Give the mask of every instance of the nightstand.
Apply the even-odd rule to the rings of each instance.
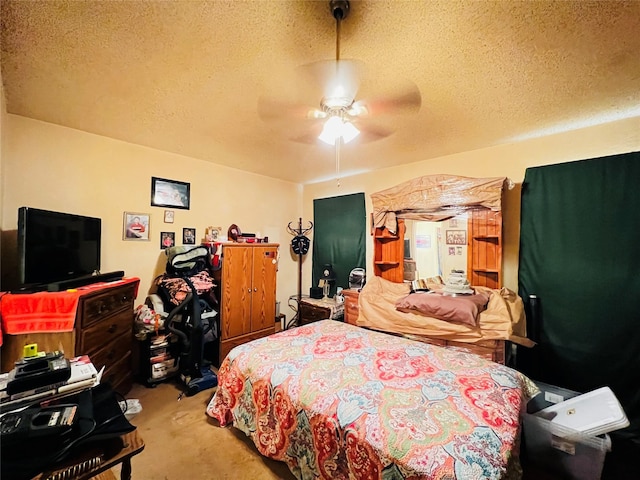
[[[344,304],[344,321],[352,325],[357,325],[357,321],[359,314],[359,290],[353,289],[345,289],[341,291],[345,299]]]
[[[325,301],[321,299],[315,299],[308,297],[301,298],[299,307],[300,311],[300,318],[299,324],[302,325],[325,319],[330,319],[342,321],[344,316],[344,304],[340,303],[337,303],[332,299]]]

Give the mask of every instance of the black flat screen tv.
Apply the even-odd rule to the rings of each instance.
[[[21,206],[18,211],[18,258],[19,280],[23,286],[41,285],[84,277],[100,272],[101,240],[101,219],[97,218]]]

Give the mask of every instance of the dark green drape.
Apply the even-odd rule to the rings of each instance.
[[[640,438],[640,152],[527,169],[522,189],[519,279],[519,293],[525,301],[528,326],[538,345],[529,351],[519,350],[519,367],[532,378],[578,391],[586,392],[602,386],[609,386],[617,396],[632,424],[619,434]],[[538,296],[539,308],[532,309],[531,294]]]
[[[314,200],[314,226],[312,276],[312,285],[317,287],[324,264],[332,264],[337,279],[331,286],[331,296],[335,293],[337,285],[348,289],[348,277],[352,269],[358,267],[365,268],[366,246],[366,213],[364,192],[348,195]]]

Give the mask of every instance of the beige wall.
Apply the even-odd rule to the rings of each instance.
[[[136,305],[143,302],[154,278],[165,270],[164,252],[160,248],[160,231],[175,231],[177,239],[182,239],[182,227],[194,227],[198,238],[202,238],[206,226],[222,226],[225,236],[228,226],[235,222],[243,232],[258,232],[281,244],[278,277],[278,300],[285,306],[289,296],[296,293],[298,269],[295,258],[290,254],[289,244],[291,237],[286,230],[287,223],[300,217],[302,189],[300,185],[248,173],[199,160],[131,144],[15,115],[7,115],[2,125],[6,140],[3,146],[3,187],[2,226],[4,243],[15,252],[17,220],[17,210],[22,205],[102,218],[102,272],[124,270],[126,275],[140,277],[141,286]],[[191,210],[175,210],[175,223],[164,224],[163,208],[150,206],[151,176],[191,183]],[[151,215],[150,242],[122,241],[124,211],[147,213]],[[16,268],[15,256],[6,253],[2,266],[3,285],[8,284],[10,275]]]
[[[530,167],[598,157],[640,150],[640,116],[607,124],[540,138],[432,159],[341,179],[339,188],[335,180],[304,186],[303,215],[305,219],[313,219],[313,199],[365,192],[367,215],[368,219],[371,212],[371,194],[415,177],[434,174],[450,174],[473,177],[508,177],[516,184],[515,188],[505,193],[503,218],[504,224],[504,244],[503,255],[504,285],[517,292],[520,208],[520,189],[526,168]],[[303,291],[308,291],[311,279],[311,261],[304,263],[303,280]],[[372,275],[372,238],[367,236],[367,276]],[[342,152],[341,164],[348,169],[350,151]]]
[[[0,225],[2,225],[4,196],[5,189],[4,188],[4,165],[2,161],[5,142],[4,126],[6,122],[6,104],[3,85],[2,76],[0,71]],[[2,271],[2,237],[0,234],[0,271]],[[0,275],[0,291],[2,291],[2,280]]]
[[[183,227],[196,227],[199,238],[207,225],[222,226],[224,231],[233,222],[246,232],[258,231],[281,244],[278,278],[278,299],[281,303],[281,311],[291,318],[292,312],[287,306],[287,298],[297,292],[298,258],[291,253],[286,225],[302,216],[304,222],[313,219],[313,199],[365,192],[367,216],[371,211],[370,194],[418,176],[443,173],[477,177],[508,176],[517,186],[505,194],[504,211],[504,285],[517,291],[520,196],[520,187],[526,168],[640,150],[640,117],[571,132],[432,159],[341,179],[340,187],[335,180],[303,186],[251,174],[194,159],[159,151],[21,117],[3,114],[0,125],[3,141],[0,159],[2,190],[0,194],[3,238],[2,275],[4,280],[15,267],[15,258],[7,253],[15,250],[15,232],[18,207],[24,205],[102,217],[104,245],[102,256],[102,271],[122,270],[142,280],[138,303],[142,302],[154,278],[164,270],[163,252],[159,248],[159,231],[175,231],[179,238]],[[175,224],[163,224],[163,208],[149,206],[151,175],[190,182],[192,207],[189,211],[177,210]],[[151,242],[122,241],[123,211],[146,212],[151,213]],[[311,252],[303,258],[302,294],[308,293],[311,280]],[[372,240],[367,236],[367,274],[372,275]],[[349,153],[343,152],[342,164],[348,167]]]

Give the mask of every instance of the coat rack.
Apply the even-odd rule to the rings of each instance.
[[[297,304],[295,308],[290,304],[289,304],[296,313],[293,318],[285,327],[285,329],[292,325],[299,326],[300,306],[302,294],[302,257],[309,251],[310,242],[307,235],[313,228],[313,222],[308,221],[309,226],[303,229],[302,218],[299,218],[297,229],[292,227],[293,222],[289,222],[287,229],[290,234],[294,235],[291,244],[293,250],[298,256],[298,281]]]

